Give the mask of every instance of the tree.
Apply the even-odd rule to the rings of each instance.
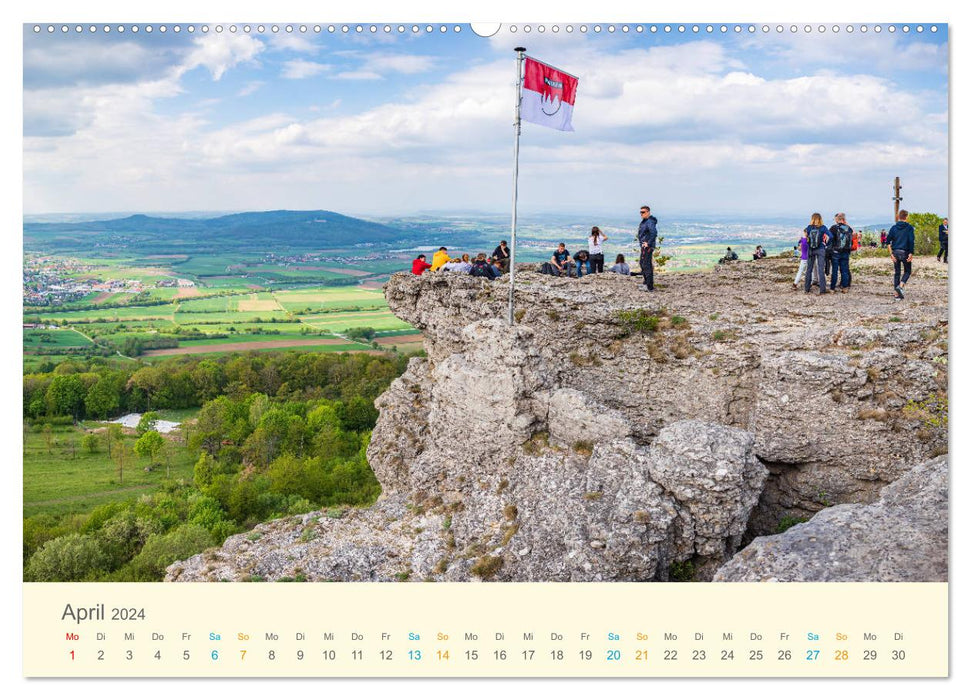
[[[153,466],[158,463],[158,457],[161,453],[165,444],[164,438],[155,430],[148,430],[135,442],[134,449],[135,454],[141,457],[150,457]]]
[[[85,398],[87,393],[87,389],[79,376],[75,375],[60,375],[53,378],[47,392],[47,404],[50,415],[68,415],[77,420],[83,415]]]
[[[122,444],[124,436],[124,432],[122,426],[117,423],[112,423],[108,425],[106,433],[106,441],[109,458],[113,459],[114,457],[112,451],[113,446]]]
[[[124,444],[124,442],[119,442],[115,445],[113,459],[118,469],[119,484],[123,484],[124,469],[131,463],[133,456],[131,452],[131,448]]]
[[[52,453],[52,446],[54,441],[53,436],[53,429],[50,423],[45,423],[42,430],[46,447],[49,455]]]
[[[88,390],[85,400],[85,407],[88,415],[103,419],[106,419],[117,412],[120,405],[118,388],[107,376],[103,376]]]
[[[91,433],[86,433],[82,438],[82,448],[85,449],[88,453],[93,454],[97,453],[100,441],[98,435]]]
[[[930,213],[909,213],[908,222],[915,228],[915,255],[935,255],[939,248],[938,231],[943,219],[936,214]]]
[[[155,423],[158,421],[159,417],[158,413],[153,411],[148,411],[142,415],[136,428],[136,432],[140,437],[148,432],[155,429]]]

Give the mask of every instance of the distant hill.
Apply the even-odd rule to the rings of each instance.
[[[43,250],[55,252],[92,252],[97,248],[127,249],[132,252],[193,254],[222,252],[295,251],[353,247],[362,244],[391,244],[414,238],[414,233],[384,225],[323,210],[309,211],[274,211],[241,213],[209,218],[167,218],[154,216],[136,215],[111,220],[55,223],[23,223],[24,250]]]

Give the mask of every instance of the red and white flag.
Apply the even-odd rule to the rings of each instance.
[[[521,102],[521,118],[527,121],[563,131],[574,131],[571,123],[578,82],[578,78],[529,57],[525,57],[525,71]]]

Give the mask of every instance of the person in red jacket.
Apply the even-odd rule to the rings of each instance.
[[[426,257],[424,254],[420,254],[412,263],[412,273],[416,275],[422,275],[424,271],[430,269],[432,266],[426,262]]]

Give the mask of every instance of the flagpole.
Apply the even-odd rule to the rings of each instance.
[[[515,134],[514,147],[514,180],[512,204],[511,232],[510,241],[509,292],[508,305],[508,325],[515,325],[514,310],[515,251],[516,247],[517,215],[519,157],[519,144],[521,128],[521,102],[522,66],[526,49],[521,46],[514,49],[517,55],[516,63],[517,67],[515,114],[514,130]]]

